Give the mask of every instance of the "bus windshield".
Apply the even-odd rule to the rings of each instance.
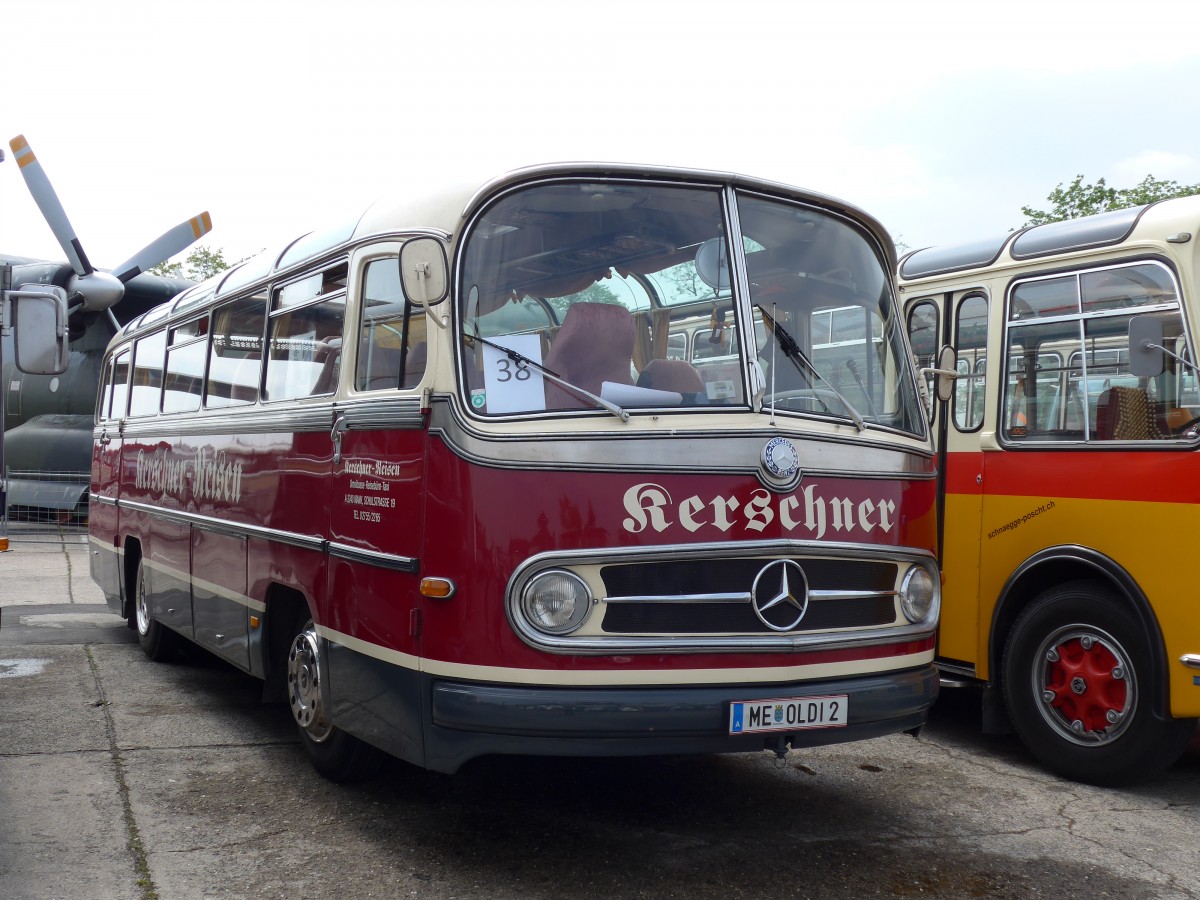
[[[865,234],[822,209],[709,187],[616,182],[552,181],[510,192],[484,210],[468,227],[458,283],[466,398],[474,412],[488,416],[599,409],[606,400],[621,407],[702,410],[760,409],[764,401],[781,413],[847,420],[847,411],[834,397],[854,406],[865,422],[920,433],[922,428],[914,386],[891,303],[886,263]],[[770,308],[821,373],[799,371],[778,351],[761,312]],[[745,288],[733,276],[738,264],[745,265]],[[740,235],[731,233],[731,221],[739,222]],[[726,206],[735,197],[736,218]],[[775,369],[775,391],[768,376]]]

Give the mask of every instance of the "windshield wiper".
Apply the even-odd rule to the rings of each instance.
[[[504,354],[513,362],[519,366],[530,366],[538,370],[546,378],[564,388],[595,403],[623,421],[627,423],[631,415],[621,407],[595,394],[560,377],[548,368],[516,351],[497,343],[478,336],[472,336],[464,331],[461,336],[469,344],[475,341],[499,351]]]
[[[809,372],[826,387],[843,406],[848,417],[860,432],[865,429],[865,422],[862,416],[830,382],[826,380],[815,366],[809,359],[789,332],[771,316],[761,304],[755,304],[763,316],[766,323],[786,357],[791,360],[801,374],[807,376]]]
[[[867,403],[869,413],[875,421],[879,421],[879,415],[871,398],[871,395],[864,384],[859,372],[856,364],[853,359],[847,358],[844,362],[845,367],[849,370],[853,379],[865,398]]]

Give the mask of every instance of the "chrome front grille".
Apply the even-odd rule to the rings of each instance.
[[[694,558],[605,565],[599,570],[606,590],[601,632],[614,635],[690,635],[733,634],[756,635],[776,633],[755,614],[751,601],[751,588],[770,559],[758,558]],[[798,623],[786,632],[798,634],[831,630],[890,626],[898,620],[895,599],[898,566],[894,563],[853,558],[844,559],[791,557],[802,569],[807,583],[808,608]]]
[[[931,637],[936,622],[909,622],[900,609],[899,592],[902,581],[915,565],[934,572],[932,557],[923,551],[884,546],[768,540],[646,547],[568,550],[532,556],[516,569],[507,586],[505,603],[508,621],[526,644],[547,652],[575,655],[730,653],[794,653],[812,650],[848,650]],[[585,585],[590,597],[588,612],[575,630],[554,634],[531,622],[523,607],[525,592],[541,574],[560,569]]]

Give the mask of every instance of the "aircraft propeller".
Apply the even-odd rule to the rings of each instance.
[[[31,194],[64,252],[73,271],[66,288],[73,295],[77,295],[83,306],[72,308],[87,311],[105,310],[120,301],[124,293],[124,284],[142,272],[182,251],[211,230],[211,217],[207,211],[169,230],[132,256],[110,273],[97,270],[88,259],[47,176],[23,135],[19,135],[8,142]]]

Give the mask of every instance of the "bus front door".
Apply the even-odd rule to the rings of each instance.
[[[985,444],[987,301],[978,291],[953,298],[953,337],[958,375],[953,398],[939,409],[938,438],[944,469],[944,495],[942,560],[944,601],[939,629],[938,657],[944,667],[975,675],[979,660],[985,659],[986,635],[981,635],[979,619],[980,564],[985,462]]]
[[[340,727],[366,739],[402,759],[420,764],[423,760],[419,691],[420,627],[419,567],[423,538],[423,492],[426,431],[418,409],[397,408],[394,422],[386,422],[376,408],[369,422],[357,419],[353,407],[340,415],[335,429],[335,450],[330,536],[330,596],[337,605],[337,616],[328,626],[347,635],[331,638],[328,648],[333,714]],[[338,700],[338,685],[353,685],[354,699]]]

